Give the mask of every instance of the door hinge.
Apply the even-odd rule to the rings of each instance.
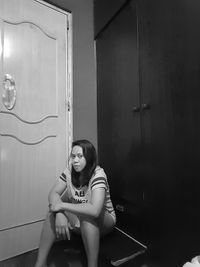
[[[69,100],[66,101],[68,111],[70,112],[71,110],[71,105]]]
[[[67,30],[69,30],[69,20],[67,18]]]

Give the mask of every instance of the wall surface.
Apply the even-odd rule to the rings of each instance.
[[[95,62],[94,43],[93,38],[94,34],[93,23],[93,0],[52,0],[50,1],[45,1],[57,6],[58,7],[68,11],[72,12],[73,36],[73,59],[72,57],[73,65],[73,135],[74,139],[86,138],[93,142],[96,147],[97,145],[97,120],[96,89],[96,77]]]

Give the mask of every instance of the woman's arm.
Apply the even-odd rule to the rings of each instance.
[[[81,215],[90,216],[96,218],[98,218],[102,210],[104,204],[105,196],[105,188],[97,188],[91,191],[91,202],[89,203],[82,203],[78,204],[68,203],[58,202],[58,203],[54,205],[55,204],[52,205],[50,210],[53,212],[64,211],[68,211],[77,215]]]
[[[55,205],[56,203],[60,203],[61,201],[61,196],[65,189],[66,189],[67,183],[63,181],[60,179],[58,179],[55,184],[50,191],[48,197],[49,205]]]

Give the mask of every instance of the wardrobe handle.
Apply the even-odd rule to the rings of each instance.
[[[140,111],[140,107],[136,106],[135,105],[132,109],[132,112],[139,112]]]
[[[143,103],[141,106],[141,109],[144,110],[149,110],[150,109],[150,105],[148,104]]]

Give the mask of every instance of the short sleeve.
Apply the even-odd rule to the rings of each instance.
[[[95,170],[94,175],[91,180],[90,186],[91,190],[93,190],[97,188],[105,188],[107,190],[108,187],[106,174],[105,173],[103,169],[99,166],[97,166]]]
[[[103,188],[107,189],[107,181],[105,177],[95,177],[97,178],[93,178],[91,184],[91,190],[93,190],[99,188]]]
[[[61,173],[60,177],[58,178],[61,180],[66,183],[67,183],[67,180],[70,176],[70,172],[68,168],[66,169],[65,170],[65,171]]]

